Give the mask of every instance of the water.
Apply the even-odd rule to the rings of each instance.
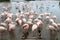
[[[59,1],[49,1],[51,2],[47,1],[37,1],[38,3],[37,4],[39,5],[36,9],[36,5],[35,6],[36,2],[35,0],[35,2],[31,1],[32,2],[27,2],[29,5],[30,9],[29,10],[33,9],[34,10],[38,12],[39,13],[49,12],[53,15],[56,15],[57,16],[57,20],[59,21],[56,22],[60,22],[59,19],[60,21],[60,14],[59,16],[60,12],[60,7],[59,9],[60,5],[59,7]],[[12,6],[12,8],[11,12],[15,13],[16,11],[15,6],[16,2],[11,2]],[[16,4],[19,5],[19,10],[23,11],[22,8],[23,2],[20,2]],[[43,7],[41,8],[39,10],[39,7]],[[41,6],[41,4],[42,4],[42,5]],[[47,8],[48,7],[50,8]]]

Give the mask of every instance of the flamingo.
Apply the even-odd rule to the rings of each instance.
[[[29,12],[26,12],[25,15],[29,15]]]
[[[7,24],[3,22],[4,23],[0,23],[0,26],[4,26],[4,28]]]
[[[43,22],[40,20],[36,23],[38,27],[43,25]]]
[[[27,23],[30,24],[34,24],[32,22],[34,21],[32,19],[28,19]]]
[[[37,19],[34,19],[33,23],[36,23],[40,20],[36,18]]]
[[[16,28],[16,24],[13,22],[9,23],[9,25],[8,23],[9,27],[8,31],[11,31],[15,29]]]
[[[53,19],[55,22],[57,18],[55,15],[50,18]]]
[[[5,12],[0,15],[3,22],[7,17],[7,12]]]
[[[35,31],[40,25],[40,28],[43,24],[43,22],[41,20],[37,19],[34,20],[35,24],[33,24],[32,29],[32,31]]]
[[[0,31],[4,31],[8,29],[2,26],[0,26]]]
[[[12,13],[8,13],[7,16],[7,17],[12,18],[13,14]]]
[[[58,28],[58,27],[57,23],[53,22],[54,23],[50,24],[56,28]]]
[[[7,28],[3,27],[5,26],[0,26],[0,35],[3,36],[3,32],[7,31]]]
[[[27,22],[26,18],[22,18],[22,20],[25,24]]]
[[[57,23],[58,27],[60,27],[60,23]]]
[[[36,30],[38,27],[36,24],[33,24],[32,28],[32,32]]]
[[[24,13],[25,12],[21,11],[20,17],[24,17]]]
[[[40,20],[42,20],[42,17],[40,16],[36,17]]]
[[[12,18],[9,18],[9,17],[3,22],[7,23],[11,23],[12,22]]]
[[[45,15],[43,14],[38,14],[42,17]]]
[[[31,15],[34,14],[34,10],[31,10],[30,13]]]
[[[50,18],[49,16],[46,16],[45,21],[48,22],[49,22]]]
[[[50,24],[55,22],[54,21],[53,19],[49,19]]]
[[[29,24],[26,23],[22,25],[23,29],[28,29],[29,28]]]
[[[8,14],[5,10],[1,15],[2,16],[4,16]]]
[[[60,23],[57,23],[58,27],[58,33],[60,30]]]
[[[50,13],[44,13],[45,16],[50,16],[52,14]]]
[[[48,25],[47,28],[49,30],[57,30],[54,26],[50,25]]]
[[[32,20],[34,16],[32,15],[30,15],[29,18],[31,19],[32,17]]]
[[[16,20],[15,20],[18,25],[22,25],[22,20],[20,18],[16,18]]]

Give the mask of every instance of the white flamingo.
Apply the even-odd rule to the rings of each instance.
[[[11,31],[15,29],[16,28],[16,24],[13,22],[9,23],[9,25],[8,23],[9,27],[8,31]]]
[[[3,22],[7,23],[11,23],[12,22],[12,18],[9,18],[9,17]]]
[[[48,25],[46,29],[51,30],[57,30],[54,26],[50,25]]]
[[[50,16],[52,14],[50,13],[44,13],[45,16]]]
[[[38,27],[36,24],[33,24],[32,28],[32,32],[36,30]]]

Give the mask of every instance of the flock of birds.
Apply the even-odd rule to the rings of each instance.
[[[52,17],[51,13],[43,13],[39,14],[35,12],[32,10],[29,12],[23,13],[25,12],[17,13],[15,14],[6,12],[6,11],[0,14],[1,20],[2,22],[0,24],[0,31],[4,31],[8,30],[11,31],[16,29],[14,28],[18,26],[16,25],[20,25],[20,27],[22,27],[24,29],[29,29],[27,28],[31,27],[31,26],[28,25],[32,25],[32,27],[31,29],[33,29],[30,31],[34,31],[38,28],[43,26],[45,21],[47,24],[48,22],[48,26],[46,28],[50,30],[56,30],[60,27],[60,23],[56,23],[56,18],[57,18],[54,14]],[[13,20],[13,16],[17,17],[15,18],[17,19]],[[8,25],[8,29],[4,27],[6,26]]]
[[[1,20],[0,25],[0,33],[4,31],[9,31],[10,32],[15,30],[18,26],[18,25],[25,30],[27,29],[27,31],[30,27],[31,29],[31,31],[34,32],[36,30],[38,30],[38,28],[42,28],[42,27],[44,24],[45,21],[47,25],[48,24],[46,27],[47,30],[58,31],[60,31],[59,29],[60,27],[60,23],[57,23],[56,20],[57,19],[56,15],[52,15],[51,13],[44,12],[46,13],[40,13],[40,14],[33,10],[29,10],[31,11],[23,12],[25,11],[17,12],[15,14],[5,11],[0,14],[0,22]],[[41,31],[41,30],[40,29],[40,31]]]

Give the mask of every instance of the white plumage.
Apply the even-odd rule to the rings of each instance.
[[[55,27],[51,25],[48,25],[47,28],[49,30],[55,30]]]
[[[50,16],[52,14],[48,13],[44,13],[45,16]]]
[[[15,24],[12,22],[13,23],[9,23],[9,30],[10,32],[12,28],[13,31],[16,27],[16,24]]]
[[[0,31],[3,31],[8,29],[2,26],[0,26]]]
[[[39,27],[35,24],[33,24],[32,29],[32,31],[34,31]]]
[[[57,23],[58,27],[60,27],[60,23]]]
[[[36,23],[37,25],[38,26],[42,26],[43,24],[44,23],[40,20]]]
[[[11,23],[12,21],[12,19],[8,17],[4,22]]]
[[[19,25],[22,25],[22,20],[18,20]]]
[[[22,18],[22,20],[25,24],[27,22],[25,18]]]

